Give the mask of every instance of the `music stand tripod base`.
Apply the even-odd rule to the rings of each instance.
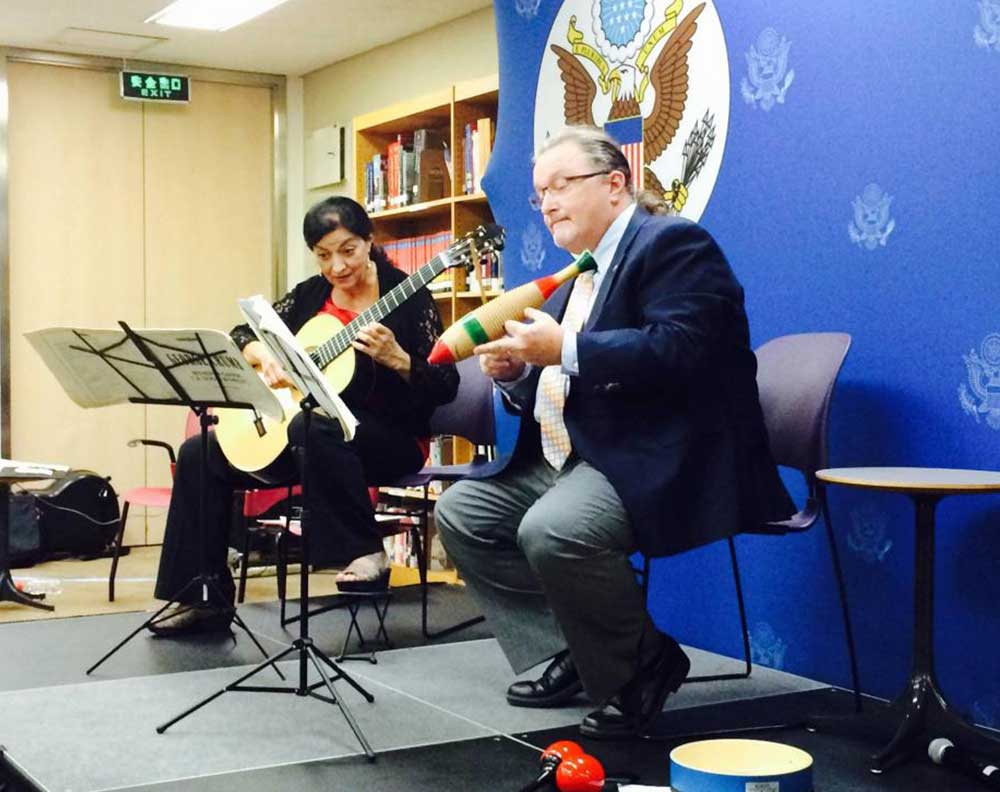
[[[302,521],[300,576],[302,617],[299,621],[300,633],[291,645],[272,657],[268,658],[238,679],[207,697],[155,729],[160,735],[175,724],[228,692],[284,693],[315,698],[338,707],[361,745],[367,759],[373,762],[377,757],[349,708],[333,687],[333,681],[344,680],[369,703],[373,703],[375,698],[314,644],[309,634],[309,585],[308,510],[304,508]],[[277,670],[277,664],[291,655],[297,656],[299,678],[296,686],[260,686],[243,684],[269,666]],[[306,397],[301,403],[307,446],[314,403],[312,397]],[[301,456],[303,503],[308,504],[307,478],[307,448],[296,449]],[[315,669],[320,678],[318,682],[309,682],[309,666]],[[329,695],[322,695],[320,689],[325,689]],[[327,667],[334,673],[328,674]]]

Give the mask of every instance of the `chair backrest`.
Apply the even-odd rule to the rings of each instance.
[[[827,440],[829,408],[836,380],[851,343],[850,335],[843,333],[806,333],[777,337],[755,350],[758,362],[757,385],[773,458],[777,464],[798,469],[812,482],[816,470],[827,467]]]
[[[477,357],[470,357],[457,363],[460,381],[456,398],[451,402],[437,408],[433,414],[430,422],[432,435],[457,435],[465,438],[475,445],[495,445],[496,435],[492,380],[481,371]]]

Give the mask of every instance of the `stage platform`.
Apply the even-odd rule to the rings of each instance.
[[[402,591],[389,619],[390,632],[403,648],[378,652],[378,663],[350,662],[344,667],[377,698],[372,705],[341,681],[335,685],[379,756],[370,764],[337,707],[294,695],[230,692],[158,736],[154,728],[252,668],[259,656],[247,638],[165,640],[142,634],[89,678],[82,671],[145,616],[130,614],[0,625],[0,742],[5,748],[14,790],[197,790],[417,790],[517,790],[531,779],[539,749],[555,739],[580,739],[576,727],[592,705],[581,697],[573,706],[549,711],[508,707],[503,693],[513,677],[496,643],[480,625],[456,642],[420,646],[416,595]],[[666,718],[683,719],[686,708],[742,700],[748,708],[778,713],[782,701],[829,708],[828,693],[819,683],[759,666],[750,680],[684,686],[668,703]],[[666,783],[668,745],[631,740],[613,743],[582,742],[611,769],[643,771],[643,783]],[[862,778],[852,786],[825,785],[822,789],[903,789],[892,784],[869,786],[876,779],[864,773],[865,747],[790,729],[781,739],[798,744],[821,744],[850,754]],[[279,629],[274,605],[251,605],[239,610],[269,652],[287,646],[294,635]],[[336,611],[313,621],[317,644],[333,656],[338,652],[346,623]],[[442,587],[433,592],[436,616],[444,620],[464,617],[470,608],[460,587]],[[737,661],[690,648],[694,674],[739,670]],[[260,685],[280,683],[271,671],[257,678]],[[282,668],[294,681],[296,663],[283,663]],[[935,789],[963,789],[939,783]],[[914,780],[908,770],[898,780]]]

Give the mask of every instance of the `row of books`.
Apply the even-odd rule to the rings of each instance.
[[[448,130],[430,129],[419,129],[412,132],[400,132],[388,145],[386,151],[375,154],[365,166],[365,204],[368,211],[376,212],[451,196],[451,157],[446,139]]]
[[[465,194],[473,194],[482,192],[482,177],[486,170],[492,150],[495,132],[492,118],[486,117],[477,119],[475,123],[469,123],[464,126],[464,175],[463,186]]]
[[[408,273],[413,273],[433,258],[447,249],[454,239],[451,231],[442,231],[435,233],[405,238],[389,241],[382,245],[389,258],[394,261],[399,268]]]

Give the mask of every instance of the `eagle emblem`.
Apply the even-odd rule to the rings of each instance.
[[[996,430],[1000,430],[1000,333],[990,333],[983,341],[978,352],[974,349],[962,357],[967,369],[967,383],[962,383],[959,388],[959,400],[964,411],[975,418],[977,424],[981,415],[985,417],[987,425]]]
[[[878,512],[867,506],[852,512],[852,526],[847,537],[847,544],[863,561],[872,564],[883,561],[893,546],[893,542],[887,535],[884,520]]]
[[[780,637],[769,623],[761,621],[756,623],[753,627],[750,634],[751,658],[753,663],[779,670],[784,668],[785,656],[789,643]]]
[[[890,235],[895,230],[895,221],[889,215],[892,197],[882,191],[878,184],[872,183],[866,186],[861,195],[855,197],[852,203],[853,213],[853,221],[848,224],[849,236],[854,243],[868,250],[873,250],[880,246],[885,246]]]
[[[548,46],[555,59],[562,85],[561,122],[567,125],[601,126],[620,143],[631,164],[635,188],[651,190],[664,199],[672,213],[680,213],[717,140],[716,116],[711,107],[702,107],[688,121],[678,163],[668,164],[665,155],[675,142],[689,106],[690,56],[706,1],[682,15],[684,0],[672,0],[661,14],[655,14],[656,3],[645,0],[594,0],[589,13],[592,40],[580,29],[578,14],[569,16],[563,41]]]
[[[521,251],[520,256],[522,264],[528,272],[537,272],[541,269],[545,256],[544,242],[542,232],[535,223],[529,223],[522,232],[521,241]]]
[[[526,20],[534,19],[538,12],[540,0],[515,0],[515,9],[519,16]]]
[[[1000,52],[1000,3],[996,0],[979,0],[980,21],[974,30],[974,40],[977,46]]]
[[[757,41],[746,54],[749,80],[744,77],[741,82],[741,93],[744,101],[754,107],[759,107],[766,112],[771,110],[775,104],[783,104],[788,90],[796,76],[794,70],[788,68],[788,56],[791,44],[787,39],[772,28],[767,28],[758,35]]]

